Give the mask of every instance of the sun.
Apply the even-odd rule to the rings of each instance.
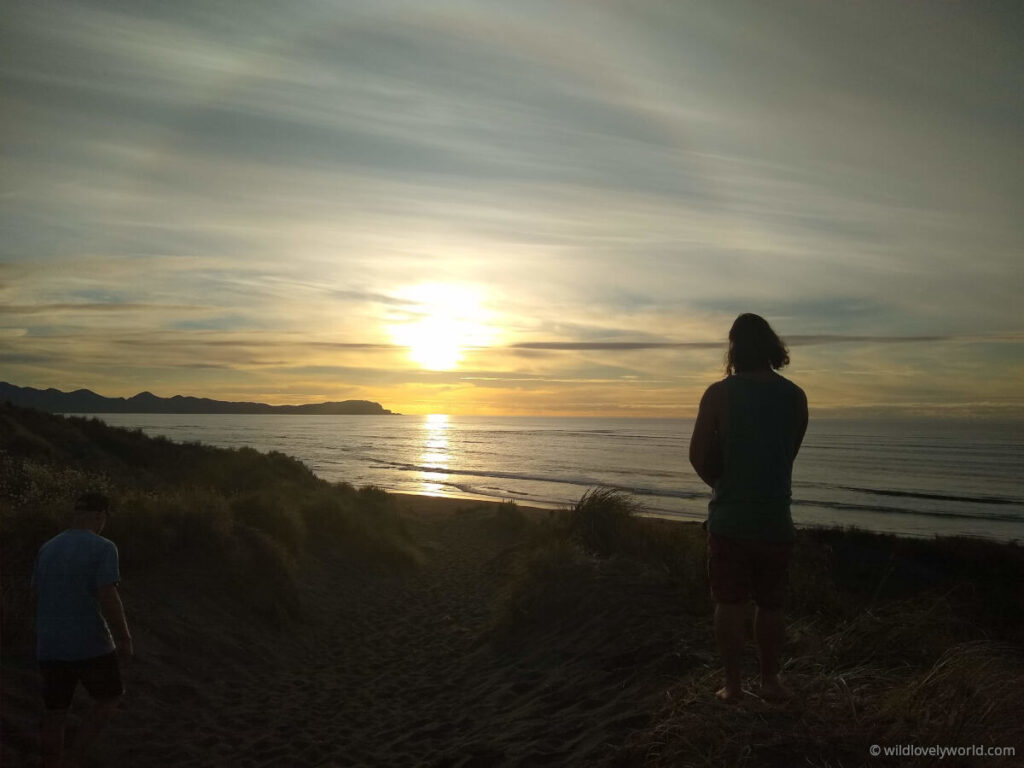
[[[480,291],[469,287],[444,283],[428,283],[410,287],[399,292],[399,296],[409,304],[402,321],[390,327],[390,331],[397,344],[408,347],[410,359],[424,369],[440,371],[457,369],[466,347],[487,345],[493,335],[489,329]]]
[[[450,370],[456,367],[461,358],[461,345],[460,338],[462,329],[457,321],[444,315],[438,315],[425,318],[407,327],[405,344],[409,347],[409,358],[427,370]]]

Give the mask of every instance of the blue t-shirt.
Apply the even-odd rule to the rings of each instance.
[[[72,528],[65,531],[45,543],[38,552],[31,583],[38,593],[36,628],[37,638],[37,658],[41,660],[78,660],[108,654],[115,649],[110,630],[100,610],[97,594],[99,587],[120,581],[117,549],[113,542],[88,530]]]

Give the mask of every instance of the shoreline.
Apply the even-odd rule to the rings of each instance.
[[[389,495],[401,500],[400,505],[413,514],[421,513],[434,514],[441,513],[454,514],[464,509],[469,505],[494,509],[510,501],[521,511],[536,515],[561,511],[571,508],[571,504],[546,504],[515,499],[497,500],[492,497],[469,494],[457,496],[412,493],[401,491],[385,490]],[[894,537],[901,539],[924,541],[960,538],[997,544],[1020,544],[1024,539],[1017,537],[1003,538],[965,533],[887,531],[860,527],[855,525],[800,523],[794,523],[797,531],[846,533],[851,532]],[[635,516],[645,519],[665,521],[674,524],[700,526],[703,521],[699,519],[683,517],[677,514],[641,511]],[[412,509],[425,504],[427,509]]]
[[[432,500],[427,502],[428,506],[444,506],[446,502],[456,507],[464,507],[468,504],[479,505],[485,505],[489,508],[498,507],[509,502],[514,503],[520,510],[532,510],[550,512],[566,509],[566,505],[527,501],[514,498],[498,499],[492,496],[468,493],[457,495],[449,495],[425,493],[415,493],[404,491],[397,491],[382,487],[389,495],[400,499],[419,500]]]
[[[558,471],[551,473],[516,464],[505,466],[505,457],[482,463],[456,449],[457,441],[440,449],[451,466],[451,476],[404,445],[397,454],[380,447],[373,435],[364,435],[372,455],[385,458],[383,463],[350,453],[335,455],[323,452],[328,443],[316,438],[316,451],[291,442],[290,430],[275,431],[273,436],[259,431],[220,436],[220,427],[172,428],[172,424],[206,424],[205,418],[192,420],[179,415],[155,414],[145,432],[173,440],[196,439],[208,445],[236,449],[248,446],[260,451],[279,451],[298,458],[328,482],[347,481],[357,487],[370,483],[391,492],[498,502],[511,498],[524,506],[557,509],[574,504],[589,485],[608,485],[636,495],[636,501],[650,509],[646,514],[671,520],[704,520],[709,489],[698,485],[688,469],[681,451],[670,467],[624,461],[624,473]],[[797,527],[845,527],[851,524],[861,529],[915,538],[962,536],[997,541],[1024,540],[1024,500],[1016,478],[1009,488],[1000,469],[1001,486],[992,491],[1000,506],[993,506],[989,497],[946,483],[924,483],[929,476],[949,468],[945,465],[924,471],[920,497],[880,480],[877,485],[848,478],[821,485],[815,473],[803,473],[794,480],[793,516]],[[141,414],[110,414],[110,424],[138,430],[133,418],[149,424]],[[396,433],[405,441],[432,441],[434,432],[407,433],[404,428]],[[341,441],[352,430],[361,435],[362,427],[330,428],[331,439]],[[508,440],[503,431],[490,432],[483,426],[487,440]],[[655,466],[662,480],[654,481],[644,473]],[[215,419],[233,419],[230,414],[209,417]],[[457,436],[459,427],[447,432],[449,437]],[[556,428],[551,439],[560,439]]]

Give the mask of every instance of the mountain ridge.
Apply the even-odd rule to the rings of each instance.
[[[332,415],[399,415],[373,401],[361,400],[330,401],[319,403],[277,406],[254,402],[223,401],[206,398],[178,395],[164,399],[146,390],[130,397],[107,398],[83,387],[67,393],[53,388],[43,390],[30,387],[21,387],[5,382],[0,382],[0,402],[10,402],[16,405],[56,413],[157,413],[180,414],[275,414]]]

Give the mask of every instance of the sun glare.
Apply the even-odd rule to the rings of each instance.
[[[399,292],[400,297],[408,301],[412,307],[406,320],[390,327],[396,343],[409,348],[409,358],[423,368],[430,370],[451,370],[457,368],[465,348],[489,343],[491,334],[486,324],[486,314],[481,305],[480,293],[467,287],[448,284],[433,283],[415,286]]]

